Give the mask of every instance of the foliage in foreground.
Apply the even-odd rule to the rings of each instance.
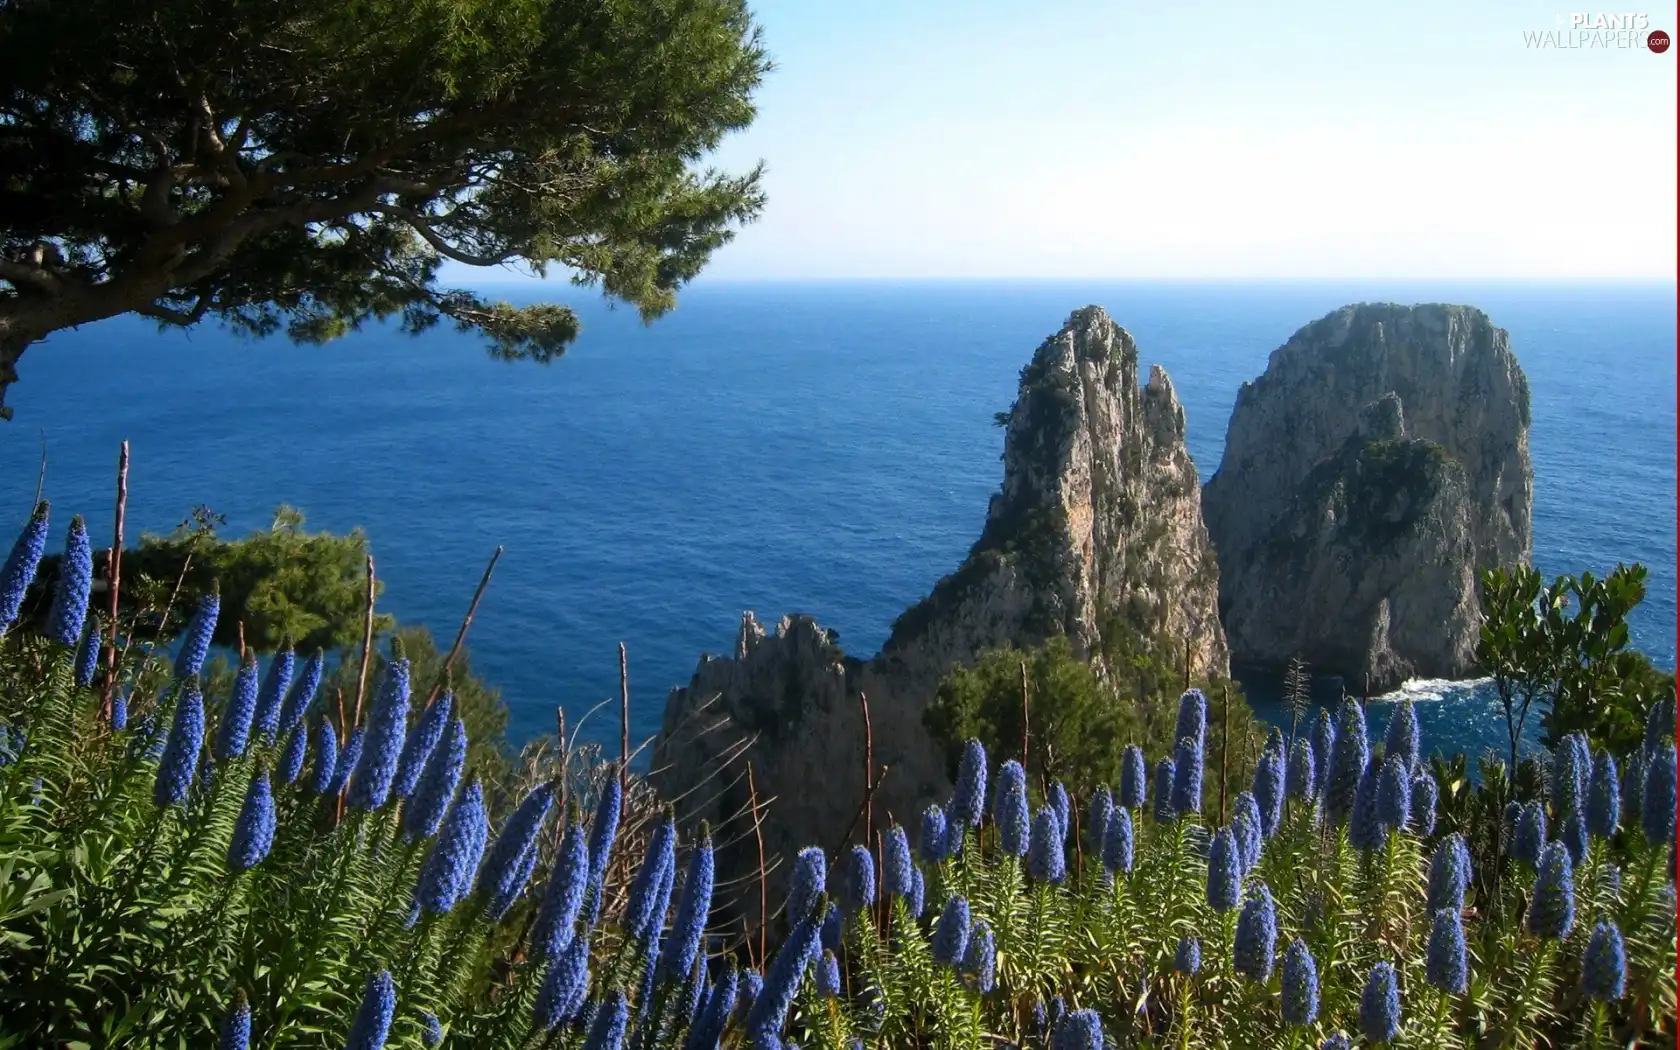
[[[214,628],[206,602],[182,639],[171,684],[159,695],[91,688],[86,535],[76,523],[42,634],[13,631],[0,640],[0,715],[6,725],[0,781],[0,1045],[349,1047],[583,1047],[589,1050],[1015,1046],[1049,1050],[1119,1047],[1401,1046],[1405,1047],[1658,1046],[1674,1038],[1674,706],[1656,704],[1632,753],[1594,753],[1579,735],[1559,742],[1541,797],[1507,810],[1491,882],[1476,878],[1470,848],[1436,822],[1437,783],[1421,763],[1415,715],[1402,707],[1380,748],[1371,747],[1357,700],[1292,742],[1274,732],[1225,827],[1203,819],[1208,706],[1195,690],[1180,698],[1174,753],[1148,766],[1140,749],[1124,751],[1116,780],[1075,801],[1057,781],[1035,798],[1019,762],[991,768],[978,741],[965,747],[952,799],[925,814],[916,835],[889,827],[875,853],[856,845],[832,861],[813,848],[794,860],[784,942],[759,974],[706,936],[713,872],[706,832],[683,846],[668,816],[628,839],[618,778],[537,767],[518,805],[494,824],[451,701],[417,702],[409,661],[394,651],[363,719],[341,744],[332,721],[314,714],[312,672],[246,664],[225,696],[206,702],[197,675]],[[13,622],[20,566],[39,557],[42,515],[0,572],[0,624]]]
[[[303,651],[360,649],[363,635],[369,543],[361,528],[342,535],[306,530],[303,512],[281,504],[268,527],[232,540],[216,532],[225,519],[201,505],[169,535],[144,535],[136,545],[123,551],[119,614],[133,637],[149,641],[173,639],[187,623],[197,598],[216,589],[222,611],[212,638],[213,645],[237,651],[241,643],[267,653],[291,646]],[[38,621],[49,608],[61,563],[57,556],[44,557],[20,614],[26,621]],[[391,616],[377,615],[375,631],[382,634],[395,626]],[[376,598],[384,583],[375,581]]]
[[[1645,711],[1658,699],[1675,695],[1675,676],[1655,669],[1643,653],[1630,647],[1629,615],[1645,596],[1646,568],[1637,563],[1618,566],[1602,579],[1588,572],[1557,577],[1548,585],[1532,566],[1484,572],[1479,593],[1483,616],[1477,644],[1477,662],[1494,681],[1507,725],[1511,761],[1513,765],[1529,714],[1539,713],[1545,747],[1555,749],[1567,734],[1583,733],[1595,744],[1623,754],[1642,738]]]

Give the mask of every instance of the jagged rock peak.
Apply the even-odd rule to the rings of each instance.
[[[868,663],[842,655],[831,635],[807,616],[787,617],[768,635],[750,612],[742,618],[733,659],[702,660],[688,686],[671,691],[654,757],[656,784],[667,797],[688,799],[682,817],[718,825],[747,808],[747,783],[740,770],[749,762],[760,799],[775,798],[762,824],[767,855],[773,859],[812,843],[833,851],[855,819],[864,795],[864,698],[867,702],[875,768],[891,768],[872,800],[877,819],[913,824],[924,805],[949,793],[944,757],[921,721],[943,675],[983,650],[1008,644],[1029,645],[1066,633],[1079,653],[1100,659],[1105,631],[1163,639],[1178,659],[1188,644],[1197,676],[1228,672],[1226,642],[1218,620],[1216,565],[1202,521],[1197,471],[1184,446],[1185,415],[1166,373],[1156,366],[1138,386],[1138,350],[1131,336],[1098,307],[1087,307],[1041,345],[1021,373],[1019,394],[1005,422],[1003,483],[991,500],[982,534],[964,563],[898,619],[882,653]],[[737,880],[717,898],[720,912],[757,927],[756,863],[756,841],[739,836],[719,854],[719,880]]]
[[[1220,467],[1204,490],[1204,507],[1220,566],[1220,606],[1235,662],[1280,667],[1297,653],[1324,671],[1371,679],[1372,688],[1387,688],[1408,677],[1460,677],[1473,671],[1479,569],[1527,562],[1530,556],[1533,476],[1528,451],[1529,389],[1504,332],[1473,306],[1362,304],[1341,308],[1301,329],[1271,355],[1264,374],[1239,390]]]
[[[945,668],[977,651],[1009,641],[1034,642],[1065,633],[1081,655],[1100,654],[1103,633],[1121,616],[1147,635],[1169,637],[1176,652],[1188,641],[1198,671],[1227,672],[1226,643],[1217,617],[1216,566],[1201,518],[1198,475],[1184,443],[1185,414],[1165,370],[1152,365],[1146,386],[1138,387],[1139,352],[1133,337],[1097,305],[1075,311],[1058,333],[1043,342],[1021,373],[1019,392],[1005,425],[1004,480],[990,503],[985,527],[964,564],[898,620],[882,655],[906,665]]]

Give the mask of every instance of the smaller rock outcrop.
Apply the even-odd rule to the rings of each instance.
[[[1222,463],[1203,491],[1207,520],[1220,563],[1220,607],[1235,662],[1279,669],[1297,653],[1318,669],[1386,690],[1411,677],[1463,678],[1474,671],[1480,569],[1528,562],[1531,548],[1532,470],[1528,454],[1529,392],[1506,335],[1479,310],[1463,306],[1377,304],[1343,308],[1304,328],[1272,354],[1265,374],[1240,390]]]
[[[844,655],[824,628],[807,615],[787,615],[768,633],[751,612],[743,613],[734,658],[702,658],[688,686],[671,691],[654,755],[655,783],[666,797],[680,799],[679,810],[688,820],[729,824],[730,834],[720,837],[716,863],[722,882],[757,873],[758,843],[747,820],[754,788],[764,815],[761,828],[765,854],[772,864],[770,901],[773,914],[781,899],[787,860],[801,847],[817,844],[833,853],[859,816],[865,781],[864,696],[869,702],[876,768],[891,767],[874,802],[878,821],[890,815],[910,824],[921,802],[945,788],[941,760],[919,720],[920,708],[897,701],[892,684],[868,664]],[[718,914],[754,930],[759,924],[756,880],[719,889]]]

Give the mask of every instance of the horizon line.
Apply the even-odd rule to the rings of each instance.
[[[1467,284],[1530,286],[1605,286],[1680,287],[1676,276],[1466,276],[1444,277],[1414,276],[1210,276],[1180,277],[1079,275],[975,276],[914,275],[910,276],[708,276],[703,274],[683,286],[684,290],[706,285],[875,284],[1101,283],[1151,285],[1236,285]],[[553,286],[582,291],[599,291],[586,285],[574,285],[564,277],[488,276],[480,279],[445,282],[469,286]]]

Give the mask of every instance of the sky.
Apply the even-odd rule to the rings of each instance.
[[[1600,10],[1543,2],[1124,2],[1087,0],[752,0],[775,68],[761,89],[756,123],[726,142],[712,161],[730,171],[765,161],[768,205],[761,219],[714,257],[707,279],[911,278],[1322,279],[1674,279],[1676,254],[1676,55],[1632,47],[1539,47],[1537,33],[1569,34],[1572,14],[1591,22]],[[1634,9],[1651,28],[1680,31],[1672,5]]]

